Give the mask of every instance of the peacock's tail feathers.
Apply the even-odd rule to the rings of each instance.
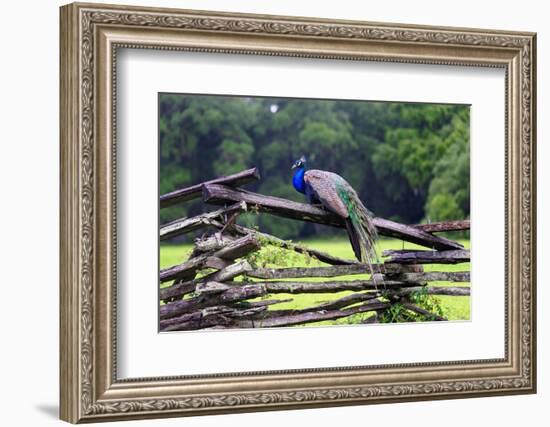
[[[304,181],[308,191],[318,199],[325,208],[340,216],[345,220],[349,238],[356,257],[360,262],[368,264],[372,275],[374,274],[373,265],[379,263],[375,248],[375,241],[377,237],[377,232],[373,222],[373,214],[363,205],[356,192],[346,180],[335,173],[319,170],[307,170],[304,175]]]
[[[338,185],[337,189],[340,197],[347,209],[349,216],[346,220],[346,226],[352,247],[356,257],[360,262],[368,264],[371,268],[371,274],[375,273],[372,269],[372,265],[377,264],[378,260],[375,243],[378,236],[376,228],[373,221],[373,215],[363,204],[355,191],[348,185]]]

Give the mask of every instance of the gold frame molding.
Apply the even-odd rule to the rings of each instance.
[[[98,421],[299,408],[527,393],[536,392],[536,296],[535,69],[536,37],[534,33],[346,21],[77,3],[63,6],[60,11],[60,137],[61,141],[60,264],[60,418],[73,423]],[[282,371],[161,378],[116,379],[116,224],[115,205],[116,53],[118,48],[141,48],[376,61],[498,67],[506,69],[506,149],[505,276],[505,355],[504,359]]]

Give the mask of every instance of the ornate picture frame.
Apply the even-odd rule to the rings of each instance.
[[[61,7],[60,70],[61,205],[60,232],[60,418],[71,423],[284,409],[527,393],[536,392],[536,115],[536,35],[532,33],[433,27],[274,16],[252,15],[75,3]],[[505,357],[501,359],[443,362],[230,374],[223,373],[202,376],[117,379],[116,290],[116,161],[116,61],[118,48],[209,52],[217,53],[430,64],[502,67],[506,72],[505,167],[506,204],[505,221]]]

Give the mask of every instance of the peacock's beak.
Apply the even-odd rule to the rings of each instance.
[[[293,170],[297,168],[297,165],[295,163],[291,166],[291,170]]]

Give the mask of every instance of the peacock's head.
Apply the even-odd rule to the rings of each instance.
[[[305,167],[306,159],[305,155],[302,155],[299,159],[294,162],[291,169],[300,169]]]

